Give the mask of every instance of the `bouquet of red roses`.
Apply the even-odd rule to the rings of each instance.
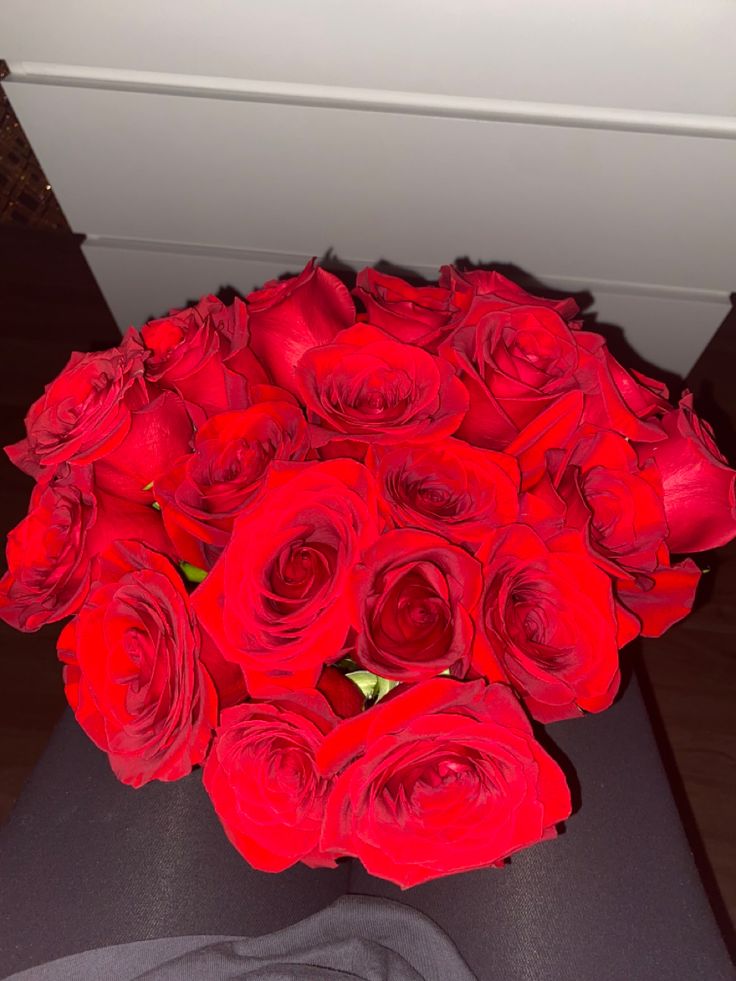
[[[354,298],[339,280],[311,262],[299,276],[270,284],[227,307],[212,296],[127,334],[118,348],[74,356],[27,414],[27,437],[7,450],[12,462],[37,480],[27,517],[8,535],[8,571],[0,584],[0,616],[23,631],[70,617],[58,639],[66,693],[78,721],[127,785],[179,779],[203,764],[205,787],[232,843],[255,868],[277,872],[299,861],[319,867],[353,855],[371,872],[407,887],[449,873],[497,864],[513,852],[552,835],[571,810],[566,777],[535,739],[529,717],[543,724],[606,709],[619,686],[619,650],[636,635],[657,636],[690,611],[700,572],[691,559],[671,556],[721,545],[736,535],[735,479],[687,395],[673,408],[663,384],[620,366],[599,335],[583,330],[574,300],[539,299],[495,272],[442,269],[438,285],[417,287],[369,268],[358,275]]]

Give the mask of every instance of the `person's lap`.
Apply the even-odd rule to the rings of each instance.
[[[202,935],[257,936],[286,926],[322,909],[345,892],[386,896],[424,912],[449,934],[480,979],[563,981],[568,978],[647,979],[731,978],[731,969],[691,857],[662,768],[638,689],[634,682],[617,705],[599,717],[555,725],[548,730],[579,776],[583,804],[560,837],[515,856],[504,868],[453,876],[405,891],[369,876],[357,862],[343,862],[334,870],[311,870],[300,866],[275,876],[251,870],[227,841],[202,788],[199,773],[174,784],[152,784],[136,792],[117,783],[103,755],[91,745],[67,714],[0,837],[0,946],[5,974],[89,948],[169,936]]]
[[[313,871],[301,865],[275,876],[251,870],[229,844],[202,787],[200,772],[173,783],[154,782],[136,791],[119,783],[110,770],[106,756],[93,746],[67,711],[0,837],[0,926],[4,963],[15,970],[88,948],[157,937],[193,935],[257,935],[283,927],[326,906],[347,889],[349,868]]]

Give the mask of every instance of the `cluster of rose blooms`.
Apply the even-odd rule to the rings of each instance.
[[[353,296],[339,280],[311,262],[301,273],[226,305],[212,297],[128,333],[118,348],[73,357],[27,414],[27,438],[7,450],[13,463],[37,480],[27,517],[8,535],[8,570],[0,585],[0,616],[22,631],[67,618],[58,643],[67,697],[79,723],[127,785],[174,780],[203,764],[205,786],[232,843],[254,867],[277,872],[299,861],[318,867],[355,855],[372,873],[408,886],[451,872],[497,864],[514,851],[550,836],[571,811],[564,773],[534,738],[529,718],[546,723],[609,707],[619,686],[619,649],[638,635],[657,636],[689,612],[700,573],[692,559],[671,556],[721,545],[736,534],[734,477],[687,396],[673,408],[662,384],[620,366],[599,335],[582,329],[575,301],[535,298],[496,272],[442,269],[439,285],[416,287],[370,268],[359,273]]]

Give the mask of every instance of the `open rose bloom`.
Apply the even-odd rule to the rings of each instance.
[[[312,262],[296,277],[274,282],[227,307],[213,296],[129,332],[115,350],[73,356],[27,413],[25,439],[6,450],[14,463],[36,480],[27,517],[8,535],[6,572],[0,583],[0,616],[21,631],[64,620],[58,647],[67,698],[83,730],[107,756],[117,777],[132,787],[184,778],[199,766],[213,807],[233,845],[253,867],[277,873],[300,861],[319,868],[353,856],[372,873],[407,887],[455,872],[500,865],[514,852],[552,837],[572,812],[569,788],[558,762],[536,739],[540,725],[605,710],[618,695],[620,650],[636,636],[658,636],[691,610],[701,570],[686,554],[721,546],[736,535],[736,478],[687,394],[674,406],[664,385],[619,365],[600,336],[583,329],[574,300],[537,298],[497,273],[443,267],[437,285],[416,287],[370,268],[360,272],[354,292]]]

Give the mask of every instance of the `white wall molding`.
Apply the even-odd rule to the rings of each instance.
[[[287,252],[201,243],[187,243],[171,241],[140,239],[89,234],[85,241],[97,248],[209,257],[215,259],[232,259],[269,265],[278,264],[285,273],[290,269],[299,270],[313,256],[306,253]],[[674,300],[695,301],[722,305],[729,302],[730,294],[726,291],[684,286],[579,277],[561,273],[531,271],[536,279],[553,289],[590,292],[594,297],[597,292]],[[388,255],[370,259],[351,257],[337,254],[336,258],[343,264],[357,270],[383,259],[389,262],[395,262],[429,280],[436,280],[439,271],[437,267]],[[485,262],[489,259],[471,257],[470,261]]]
[[[193,246],[170,248],[168,243],[116,242],[106,238],[90,238],[83,244],[83,251],[122,331],[132,324],[137,325],[193,302],[200,296],[230,285],[245,294],[288,271],[297,273],[306,256],[293,253],[228,248],[221,250]],[[649,362],[684,376],[719,325],[729,313],[730,305],[726,297],[702,296],[703,291],[693,291],[695,296],[687,296],[684,290],[672,292],[655,287],[653,292],[641,293],[643,285],[551,275],[538,277],[548,286],[573,292],[584,288],[593,294],[593,306],[585,311],[596,314],[598,324],[619,325],[630,344]],[[416,270],[434,279],[437,269],[414,265]],[[353,261],[349,264],[359,266],[364,263]]]
[[[675,112],[513,100],[353,87],[259,80],[23,61],[9,61],[11,82],[213,99],[316,108],[435,117],[673,136],[736,140],[736,116]]]

